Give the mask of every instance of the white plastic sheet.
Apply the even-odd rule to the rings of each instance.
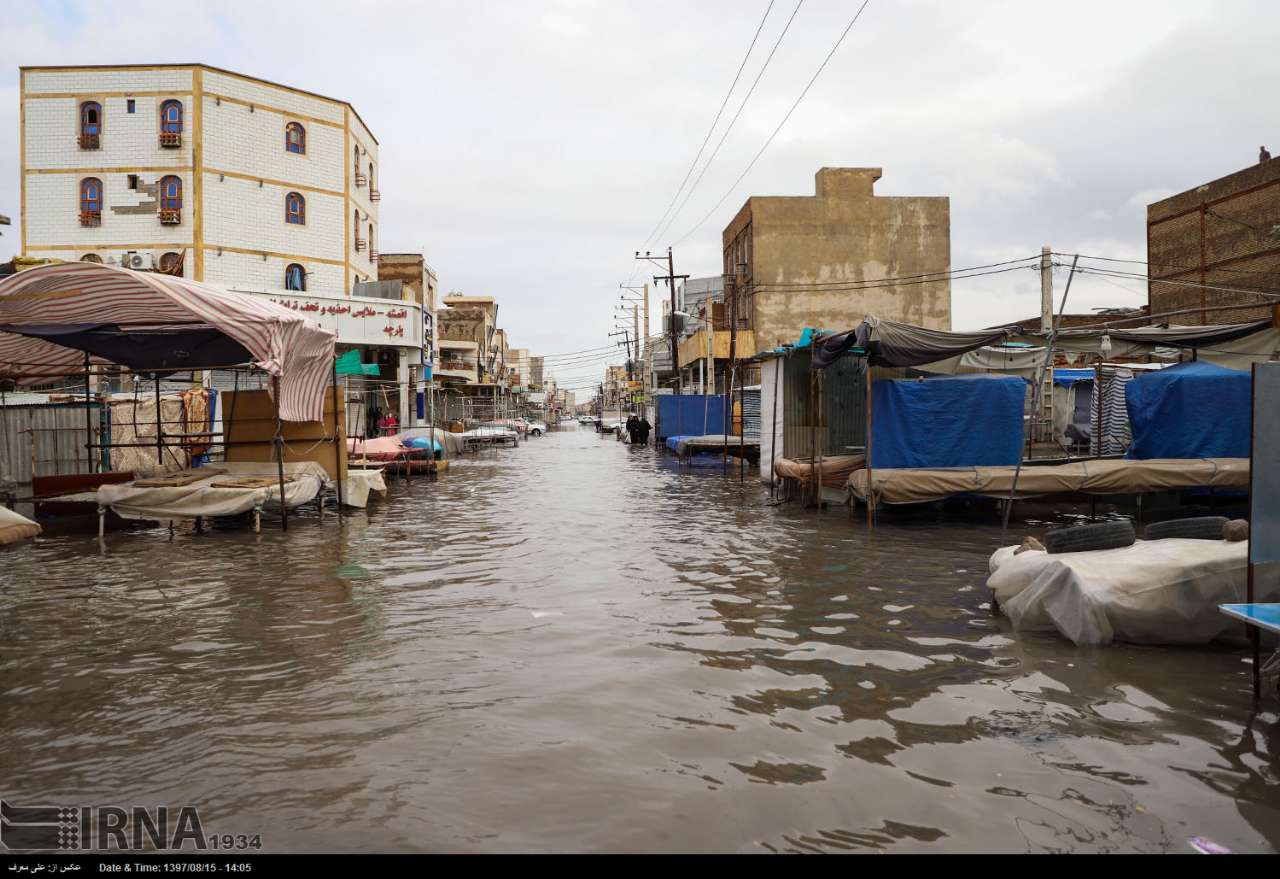
[[[1247,543],[1172,538],[1154,541],[1141,541],[1124,548],[1052,555],[1035,549],[1014,555],[1015,546],[998,549],[991,558],[988,585],[1000,607],[1020,631],[1057,631],[1078,645],[1106,645],[1115,640],[1139,644],[1202,645],[1225,637],[1242,638],[1242,626],[1220,613],[1217,605],[1245,601],[1247,570]],[[1260,567],[1254,572],[1258,602],[1280,598],[1280,578]]]

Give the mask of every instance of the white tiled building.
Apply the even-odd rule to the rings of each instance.
[[[377,279],[378,143],[349,103],[204,65],[28,67],[21,70],[21,195],[23,256],[94,260],[151,267],[182,259],[182,274],[208,283],[348,296],[356,282]]]

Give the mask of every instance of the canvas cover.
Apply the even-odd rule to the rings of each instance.
[[[1159,460],[1097,459],[1054,465],[1024,466],[1018,476],[1016,498],[1071,492],[1102,495],[1145,493],[1204,487],[1238,490],[1247,489],[1249,482],[1249,458]],[[941,469],[875,469],[871,474],[876,500],[889,504],[931,502],[958,495],[968,494],[1007,499],[1013,486],[1016,467],[1006,466]],[[860,500],[866,500],[868,470],[856,470],[849,476],[849,491]]]
[[[116,363],[138,371],[169,372],[238,365],[248,361],[280,381],[280,416],[287,421],[317,421],[322,418],[325,393],[331,384],[335,334],[303,316],[260,297],[224,290],[170,275],[133,271],[104,264],[73,262],[39,266],[0,280],[0,374],[12,375],[23,384],[37,384],[82,371],[87,351],[91,363]]]
[[[343,501],[344,505],[357,508],[366,508],[371,491],[376,491],[385,494],[387,489],[382,468],[372,468],[366,469],[353,467],[347,469],[343,489]]]
[[[5,507],[0,506],[0,546],[13,544],[33,537],[39,534],[42,529],[39,524]]]
[[[900,323],[869,315],[855,329],[819,335],[813,342],[813,369],[824,369],[854,347],[864,350],[874,367],[922,367],[934,372],[951,374],[1002,362],[1015,361],[1026,369],[1039,365],[1048,342],[1049,332],[1026,332],[1016,326],[998,327],[967,333],[949,332]],[[1112,358],[1163,356],[1180,351],[1200,350],[1199,359],[1232,368],[1247,369],[1252,362],[1265,361],[1280,354],[1280,331],[1267,320],[1228,325],[1062,329],[1054,336],[1054,350],[1069,354],[1103,354],[1104,347]],[[1020,350],[991,347],[1014,343],[1033,347]]]
[[[189,519],[239,515],[267,505],[280,508],[280,492],[277,465],[272,463],[246,462],[223,462],[210,469],[210,477],[182,486],[142,487],[130,482],[99,486],[97,493],[97,502],[123,518],[148,520]],[[293,508],[314,500],[328,480],[326,470],[314,462],[284,463],[285,475],[293,479],[285,484],[285,505]],[[213,487],[213,482],[231,482],[238,478],[260,477],[271,480],[270,484],[253,487]]]
[[[1251,395],[1252,379],[1250,373],[1198,362],[1180,364],[1161,370],[1137,375],[1126,387],[1126,405],[1133,438],[1126,456],[1139,459],[1162,458],[1248,457],[1251,449]]]
[[[852,473],[865,467],[865,455],[843,455],[841,456],[820,456],[817,465],[809,459],[798,459],[782,458],[774,461],[774,472],[778,477],[798,480],[801,485],[808,485],[815,470],[819,473],[819,478],[823,486],[840,489],[845,487]]]
[[[1002,547],[991,556],[988,585],[1001,609],[1020,631],[1057,631],[1077,645],[1103,645],[1118,641],[1143,644],[1203,645],[1226,636],[1240,637],[1241,625],[1218,611],[1218,604],[1245,601],[1247,573],[1247,541],[1234,542],[1169,538],[1155,541],[1139,541],[1125,548],[1051,555],[1038,549],[1014,554],[1015,547]],[[1257,601],[1280,599],[1280,569],[1255,570]]]
[[[1023,441],[1023,415],[1027,384],[1022,378],[977,374],[920,379],[875,381],[872,386],[871,424],[872,428],[871,463],[874,468],[929,468],[1015,464],[1020,458]]]

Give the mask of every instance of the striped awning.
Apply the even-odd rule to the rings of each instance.
[[[79,335],[69,332],[59,345],[49,327],[110,327],[121,332],[189,331],[206,335],[214,329],[249,352],[254,365],[280,380],[280,415],[286,421],[313,421],[322,419],[325,393],[331,382],[335,334],[302,315],[258,297],[215,288],[174,276],[141,272],[90,262],[71,262],[35,267],[0,281],[0,325],[9,331],[0,332],[0,374],[16,377],[20,384],[34,384],[79,372],[84,367],[85,348],[76,346]],[[195,370],[236,364],[192,362],[182,367]],[[91,354],[90,363],[113,363],[111,359]],[[32,335],[23,335],[23,327],[29,327]]]

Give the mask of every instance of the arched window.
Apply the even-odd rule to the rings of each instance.
[[[180,254],[176,252],[166,252],[160,257],[159,264],[159,272],[182,277],[182,258]]]
[[[89,177],[81,179],[80,186],[80,220],[82,226],[97,226],[101,224],[101,217],[103,206],[103,186],[101,180],[95,177]]]
[[[100,136],[102,129],[102,109],[100,103],[90,101],[80,104],[80,127],[79,144],[82,149],[98,149],[100,144]]]
[[[305,292],[306,286],[306,273],[303,267],[299,264],[294,263],[288,265],[285,270],[285,289],[292,291]]]
[[[89,263],[102,264],[103,261],[100,255],[93,253],[89,253],[81,257],[80,261]]]
[[[354,162],[353,166],[355,175],[358,179],[360,173],[359,155],[360,155],[359,147],[358,145],[353,148],[354,154]]]
[[[374,224],[370,221],[368,228],[368,233],[369,249],[371,253],[376,251],[375,232]]]
[[[183,131],[183,107],[180,101],[171,99],[163,102],[160,109],[161,119],[161,129],[162,133],[178,134]]]
[[[298,154],[305,154],[306,150],[305,139],[305,130],[303,126],[296,122],[290,122],[286,127],[285,131],[286,137],[286,151]]]
[[[302,195],[296,192],[291,192],[286,195],[285,203],[286,211],[286,222],[292,224],[305,225],[305,200]]]
[[[167,211],[180,212],[182,207],[182,181],[178,176],[168,175],[161,178],[160,183],[160,208],[162,213]]]
[[[369,164],[368,184],[371,190],[374,188],[374,166],[372,160]]]

